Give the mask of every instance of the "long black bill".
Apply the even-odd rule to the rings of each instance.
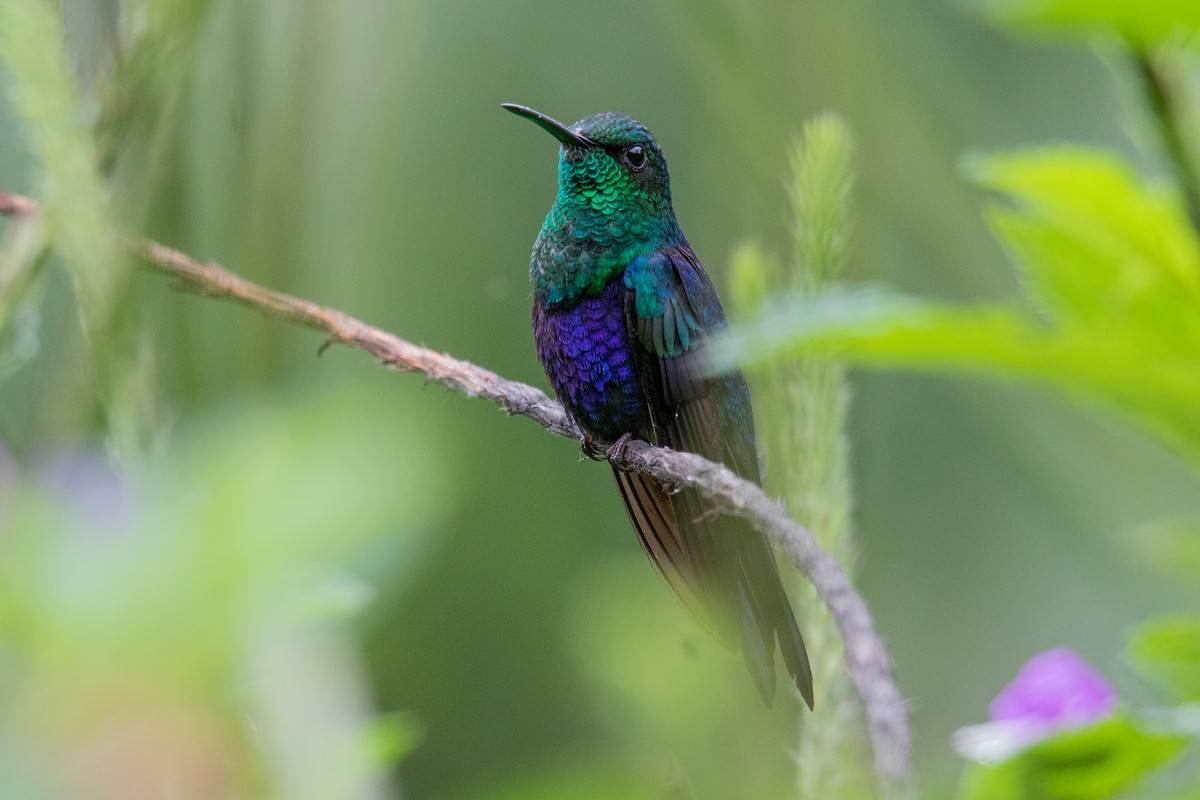
[[[592,147],[597,144],[587,137],[570,130],[567,126],[544,114],[525,106],[509,103],[502,103],[501,107],[519,116],[532,121],[547,131],[563,144],[584,147]]]

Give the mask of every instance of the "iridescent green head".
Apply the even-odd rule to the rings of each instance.
[[[659,146],[646,128],[628,116],[612,113],[601,113],[586,118],[568,127],[541,113],[520,105],[504,104],[504,108],[534,122],[548,131],[561,143],[559,167],[559,199],[574,204],[587,205],[610,216],[658,216],[671,213],[670,192],[666,160]]]
[[[552,134],[561,143],[558,195],[535,246],[531,271],[536,295],[550,305],[568,301],[582,293],[594,293],[637,256],[682,238],[671,204],[666,158],[648,130],[630,117],[613,113],[599,113],[568,126],[524,106],[504,103],[503,108],[532,121]]]

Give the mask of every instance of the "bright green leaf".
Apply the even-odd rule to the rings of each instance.
[[[382,765],[392,764],[406,757],[420,744],[425,734],[424,727],[416,717],[410,714],[397,712],[375,717],[364,726],[359,744],[370,761]]]
[[[1025,286],[1040,314],[997,305],[952,307],[872,289],[829,289],[815,295],[798,295],[769,307],[755,322],[734,327],[727,340],[716,343],[711,351],[715,370],[799,355],[825,355],[867,365],[975,373],[999,379],[1031,381],[1118,411],[1195,462],[1200,463],[1200,263],[1200,246],[1176,194],[1142,181],[1113,155],[1087,149],[1059,147],[1035,152],[973,159],[970,169],[983,184],[1009,195],[1013,202],[992,214],[999,234],[1023,269]]]
[[[1048,800],[1105,800],[1132,786],[1150,772],[1176,755],[1184,745],[1184,739],[1142,731],[1131,719],[1117,716],[1087,727],[1063,732],[1032,746],[1010,760],[995,766],[975,766],[968,772],[959,795],[961,800],[1025,800],[1030,797]]]
[[[1066,146],[972,159],[967,168],[982,185],[1008,194],[1012,204],[993,208],[991,216],[1000,237],[1023,270],[1027,292],[1061,327],[1084,326],[1169,352],[1200,353],[1200,316],[1194,312],[1200,300],[1200,244],[1188,221],[1181,196],[1167,187],[1147,184],[1115,155],[1102,151]]]
[[[1083,329],[1059,332],[1004,306],[950,307],[874,290],[834,290],[816,296],[798,297],[777,306],[753,323],[736,327],[712,348],[713,369],[722,369],[739,359],[747,366],[775,358],[805,354],[825,354],[868,365],[970,373],[1003,379],[1031,381],[1065,391],[1076,397],[1100,401],[1123,412],[1153,434],[1169,442],[1193,459],[1200,462],[1200,371],[1186,358],[1148,357],[1144,348],[1120,338]]]
[[[1147,47],[1200,32],[1200,6],[1191,0],[1153,0],[1149,2],[1134,0],[985,0],[981,4],[983,11],[996,20],[1018,29],[1038,32],[1067,33],[1075,35],[1115,34],[1138,46]]]
[[[1167,688],[1182,701],[1200,702],[1200,616],[1158,617],[1141,624],[1131,638],[1129,646],[1129,661],[1139,672]]]

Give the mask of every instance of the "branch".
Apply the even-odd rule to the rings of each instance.
[[[698,455],[634,441],[611,463],[647,473],[672,485],[694,489],[725,512],[742,517],[774,542],[799,570],[805,573],[835,620],[844,643],[847,669],[862,699],[875,752],[876,769],[885,794],[891,798],[909,794],[911,777],[911,741],[906,704],[893,678],[890,660],[864,600],[855,590],[841,565],[818,545],[810,531],[789,516],[755,484]],[[196,294],[234,302],[330,335],[322,350],[334,342],[364,350],[392,370],[423,373],[428,379],[467,396],[485,398],[499,405],[507,414],[527,417],[554,434],[578,440],[582,434],[558,403],[532,386],[504,379],[492,371],[412,343],[373,327],[344,313],[256,285],[215,264],[202,262],[151,240],[129,237],[125,242],[157,271],[175,278],[175,287]],[[37,203],[27,198],[0,193],[0,215],[18,216],[35,212]]]

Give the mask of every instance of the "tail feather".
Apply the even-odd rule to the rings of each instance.
[[[812,673],[806,649],[770,548],[760,535],[743,520],[725,517],[726,524],[720,534],[738,541],[738,558],[737,585],[742,613],[741,635],[743,655],[768,707],[772,703],[775,687],[774,653],[777,640],[785,665],[804,701],[811,710],[814,704]],[[766,652],[766,669],[761,668],[758,651]]]
[[[782,607],[783,613],[776,615],[777,623],[775,630],[779,640],[782,656],[786,667],[803,699],[810,710],[814,710],[814,700],[813,677],[810,662],[803,639],[782,584],[777,582],[777,603]]]
[[[648,558],[685,609],[724,645],[740,651],[764,701],[771,706],[775,691],[775,647],[778,640],[784,663],[809,708],[813,706],[812,676],[806,650],[770,549],[763,537],[741,519],[714,513],[694,490],[684,490],[671,494],[659,480],[641,473],[613,471],[628,514]]]
[[[751,596],[753,588],[742,585],[738,587],[739,593],[739,631],[741,636],[740,649],[747,667],[753,678],[756,686],[769,708],[772,704],[776,687],[774,650],[775,640],[774,633],[755,611],[756,604]]]
[[[660,577],[684,608],[701,626],[728,645],[733,646],[712,623],[704,601],[699,595],[688,555],[684,548],[674,506],[670,495],[663,484],[651,476],[641,473],[622,471],[614,468],[613,473],[628,515],[646,555]]]

